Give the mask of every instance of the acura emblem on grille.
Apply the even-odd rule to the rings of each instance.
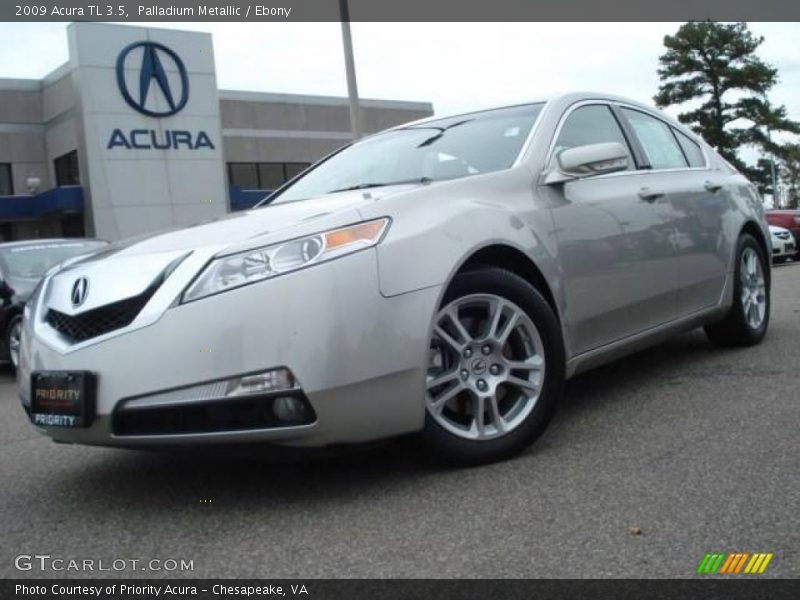
[[[88,294],[88,280],[84,277],[79,277],[73,285],[71,295],[72,306],[77,307],[83,304]]]

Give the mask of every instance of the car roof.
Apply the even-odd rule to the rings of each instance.
[[[625,103],[652,112],[660,112],[657,108],[625,97],[607,93],[587,91],[575,91],[549,95],[523,102],[505,105],[492,106],[462,113],[436,115],[406,123],[389,129],[391,130],[420,125],[441,120],[450,119],[482,113],[529,105],[542,104],[568,104],[589,100],[599,100]]]

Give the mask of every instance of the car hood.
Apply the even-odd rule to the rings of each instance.
[[[88,259],[89,261],[106,259],[111,256],[119,257],[166,252],[189,251],[212,247],[222,250],[244,244],[251,240],[272,239],[278,234],[287,233],[277,237],[283,239],[294,234],[291,230],[313,228],[317,225],[324,227],[330,222],[337,220],[336,216],[349,212],[352,219],[354,208],[365,201],[363,192],[336,194],[309,200],[273,205],[224,216],[208,222],[184,228],[167,230],[121,241],[111,245],[107,250]]]
[[[97,253],[69,264],[50,278],[47,305],[67,314],[74,314],[142,294],[163,276],[179,266],[196,272],[214,256],[234,253],[357,222],[363,220],[357,207],[415,186],[403,185],[376,189],[337,193],[312,199],[269,206],[231,215],[203,224],[120,241]],[[77,306],[72,303],[73,288],[80,277],[87,278],[89,291],[84,302]]]

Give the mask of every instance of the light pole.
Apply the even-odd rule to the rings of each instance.
[[[772,185],[773,195],[773,204],[774,208],[781,208],[781,203],[782,201],[779,193],[774,152],[770,158],[771,174]]]
[[[347,0],[339,0],[343,44],[347,82],[349,102],[350,118],[352,134],[354,140],[358,140],[362,135],[362,129],[354,60],[350,27],[349,9]]]
[[[779,195],[776,162],[775,160],[776,156],[774,151],[772,148],[773,144],[772,143],[771,130],[768,124],[766,126],[767,139],[770,146],[770,171],[772,187],[772,203],[774,208],[780,208],[781,200]],[[763,101],[768,112],[770,104],[765,94],[763,96]]]

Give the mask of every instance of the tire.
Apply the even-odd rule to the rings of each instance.
[[[15,315],[9,322],[6,332],[6,337],[5,341],[9,357],[9,362],[13,370],[17,369],[19,361],[19,345],[21,333],[22,315]]]
[[[552,309],[538,290],[519,276],[498,268],[482,268],[457,275],[447,290],[435,318],[430,343],[430,359],[426,383],[426,419],[423,438],[436,457],[450,464],[471,465],[493,462],[513,456],[531,445],[545,429],[557,406],[565,376],[565,357],[560,325]],[[456,314],[462,328],[458,329],[452,314]]]
[[[764,251],[756,240],[749,234],[742,234],[738,240],[734,277],[734,297],[733,304],[724,318],[718,322],[705,327],[705,332],[712,343],[725,347],[748,346],[760,343],[766,334],[769,322],[771,302],[769,268]],[[758,263],[752,263],[753,258]],[[754,274],[751,269],[757,269]]]
[[[776,264],[782,264],[787,262],[789,257],[785,256],[780,256],[782,257],[777,257],[773,259],[773,263]]]

